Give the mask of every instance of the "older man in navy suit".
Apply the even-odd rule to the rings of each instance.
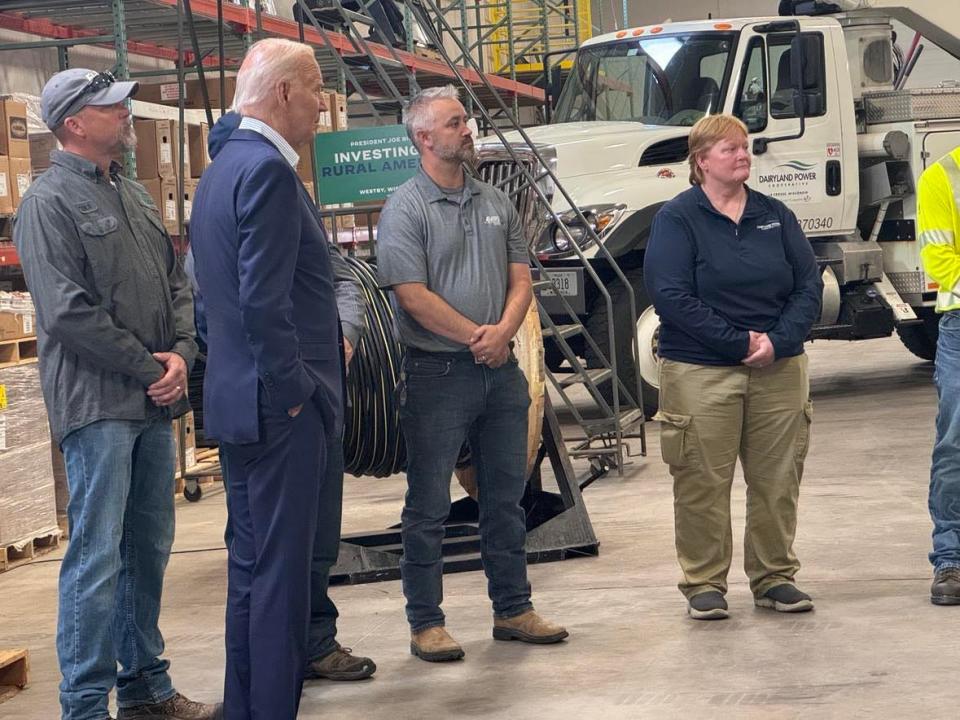
[[[204,402],[205,434],[220,441],[229,482],[228,509],[233,532],[229,549],[226,643],[225,716],[233,720],[288,720],[296,717],[306,663],[311,547],[315,530],[320,479],[325,467],[326,440],[342,433],[343,364],[332,272],[321,221],[296,173],[297,148],[312,140],[323,104],[321,74],[310,46],[272,38],[252,45],[238,73],[234,106],[244,117],[199,183],[190,227],[198,282],[205,304],[208,344]]]

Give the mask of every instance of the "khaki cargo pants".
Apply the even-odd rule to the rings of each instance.
[[[678,587],[687,598],[712,589],[725,593],[732,554],[730,494],[736,461],[739,456],[746,481],[747,506],[743,561],[753,595],[760,596],[775,585],[792,581],[800,566],[793,549],[796,528],[799,487],[808,446],[812,408],[809,398],[808,357],[802,355],[776,361],[766,368],[754,369],[745,366],[717,367],[662,360],[660,370],[661,452],[674,480],[675,535],[678,558],[684,578]]]

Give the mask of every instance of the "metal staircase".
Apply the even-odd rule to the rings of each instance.
[[[495,151],[482,153],[474,170],[480,178],[502,189],[513,200],[532,242],[545,222],[556,222],[566,235],[583,275],[595,285],[607,309],[606,348],[615,348],[617,343],[632,343],[636,354],[636,337],[616,338],[611,294],[551,205],[558,193],[570,207],[576,207],[552,171],[550,162],[521,128],[515,101],[502,96],[487,78],[475,51],[463,41],[461,29],[451,25],[449,8],[441,9],[435,0],[408,0],[407,19],[415,17],[433,49],[448,65],[465,94],[466,104],[501,141]],[[621,472],[631,452],[627,440],[640,439],[642,455],[646,452],[644,421],[639,372],[626,384],[618,373],[616,353],[604,353],[555,283],[555,279],[534,252],[531,241],[530,259],[536,278],[535,287],[544,336],[564,355],[566,373],[545,371],[551,387],[577,428],[574,435],[563,438],[571,456],[589,459],[591,469],[584,486],[611,469]],[[298,0],[300,22],[311,24],[324,36],[333,24],[341,28],[356,49],[356,55],[342,58],[341,76],[346,82],[346,91],[356,90],[377,120],[384,119],[378,108],[399,109],[408,96],[402,91],[415,92],[420,86],[418,79],[401,61],[392,47],[392,59],[375,56],[364,37],[376,23],[364,1],[357,10],[346,10],[340,0],[331,0],[320,16],[311,12],[304,0]],[[574,212],[593,238],[600,256],[614,270],[619,282],[629,289],[629,282],[579,210]],[[590,350],[596,366],[588,368],[567,341],[576,335]],[[351,70],[362,65],[380,80],[378,89],[357,81]],[[631,329],[636,326],[636,307],[630,290]],[[516,135],[512,141],[506,137],[507,130]],[[412,37],[412,28],[407,28],[406,37]],[[465,74],[471,70],[475,73],[469,80]],[[564,318],[559,324],[551,316]]]

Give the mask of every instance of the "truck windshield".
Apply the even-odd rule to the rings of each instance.
[[[576,62],[560,96],[554,122],[607,121],[632,121],[657,125],[693,125],[701,116],[719,111],[723,103],[722,93],[736,33],[700,32],[681,35],[665,35],[587,47],[578,52]]]

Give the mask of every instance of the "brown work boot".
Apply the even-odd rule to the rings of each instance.
[[[365,657],[352,655],[352,648],[340,646],[338,642],[334,650],[321,658],[312,661],[308,664],[305,674],[305,679],[325,679],[343,681],[361,680],[372,676],[376,670],[376,664],[370,659]]]
[[[464,658],[464,652],[460,645],[450,636],[442,626],[434,626],[411,634],[410,650],[412,654],[428,662],[441,662],[457,660]]]
[[[222,704],[209,705],[192,701],[178,693],[164,702],[119,709],[117,720],[223,720],[223,713]]]
[[[531,609],[520,615],[508,618],[494,618],[493,637],[498,640],[519,640],[523,642],[538,644],[549,644],[556,643],[568,637],[568,632],[564,627],[548,621],[539,616],[535,611]]]

